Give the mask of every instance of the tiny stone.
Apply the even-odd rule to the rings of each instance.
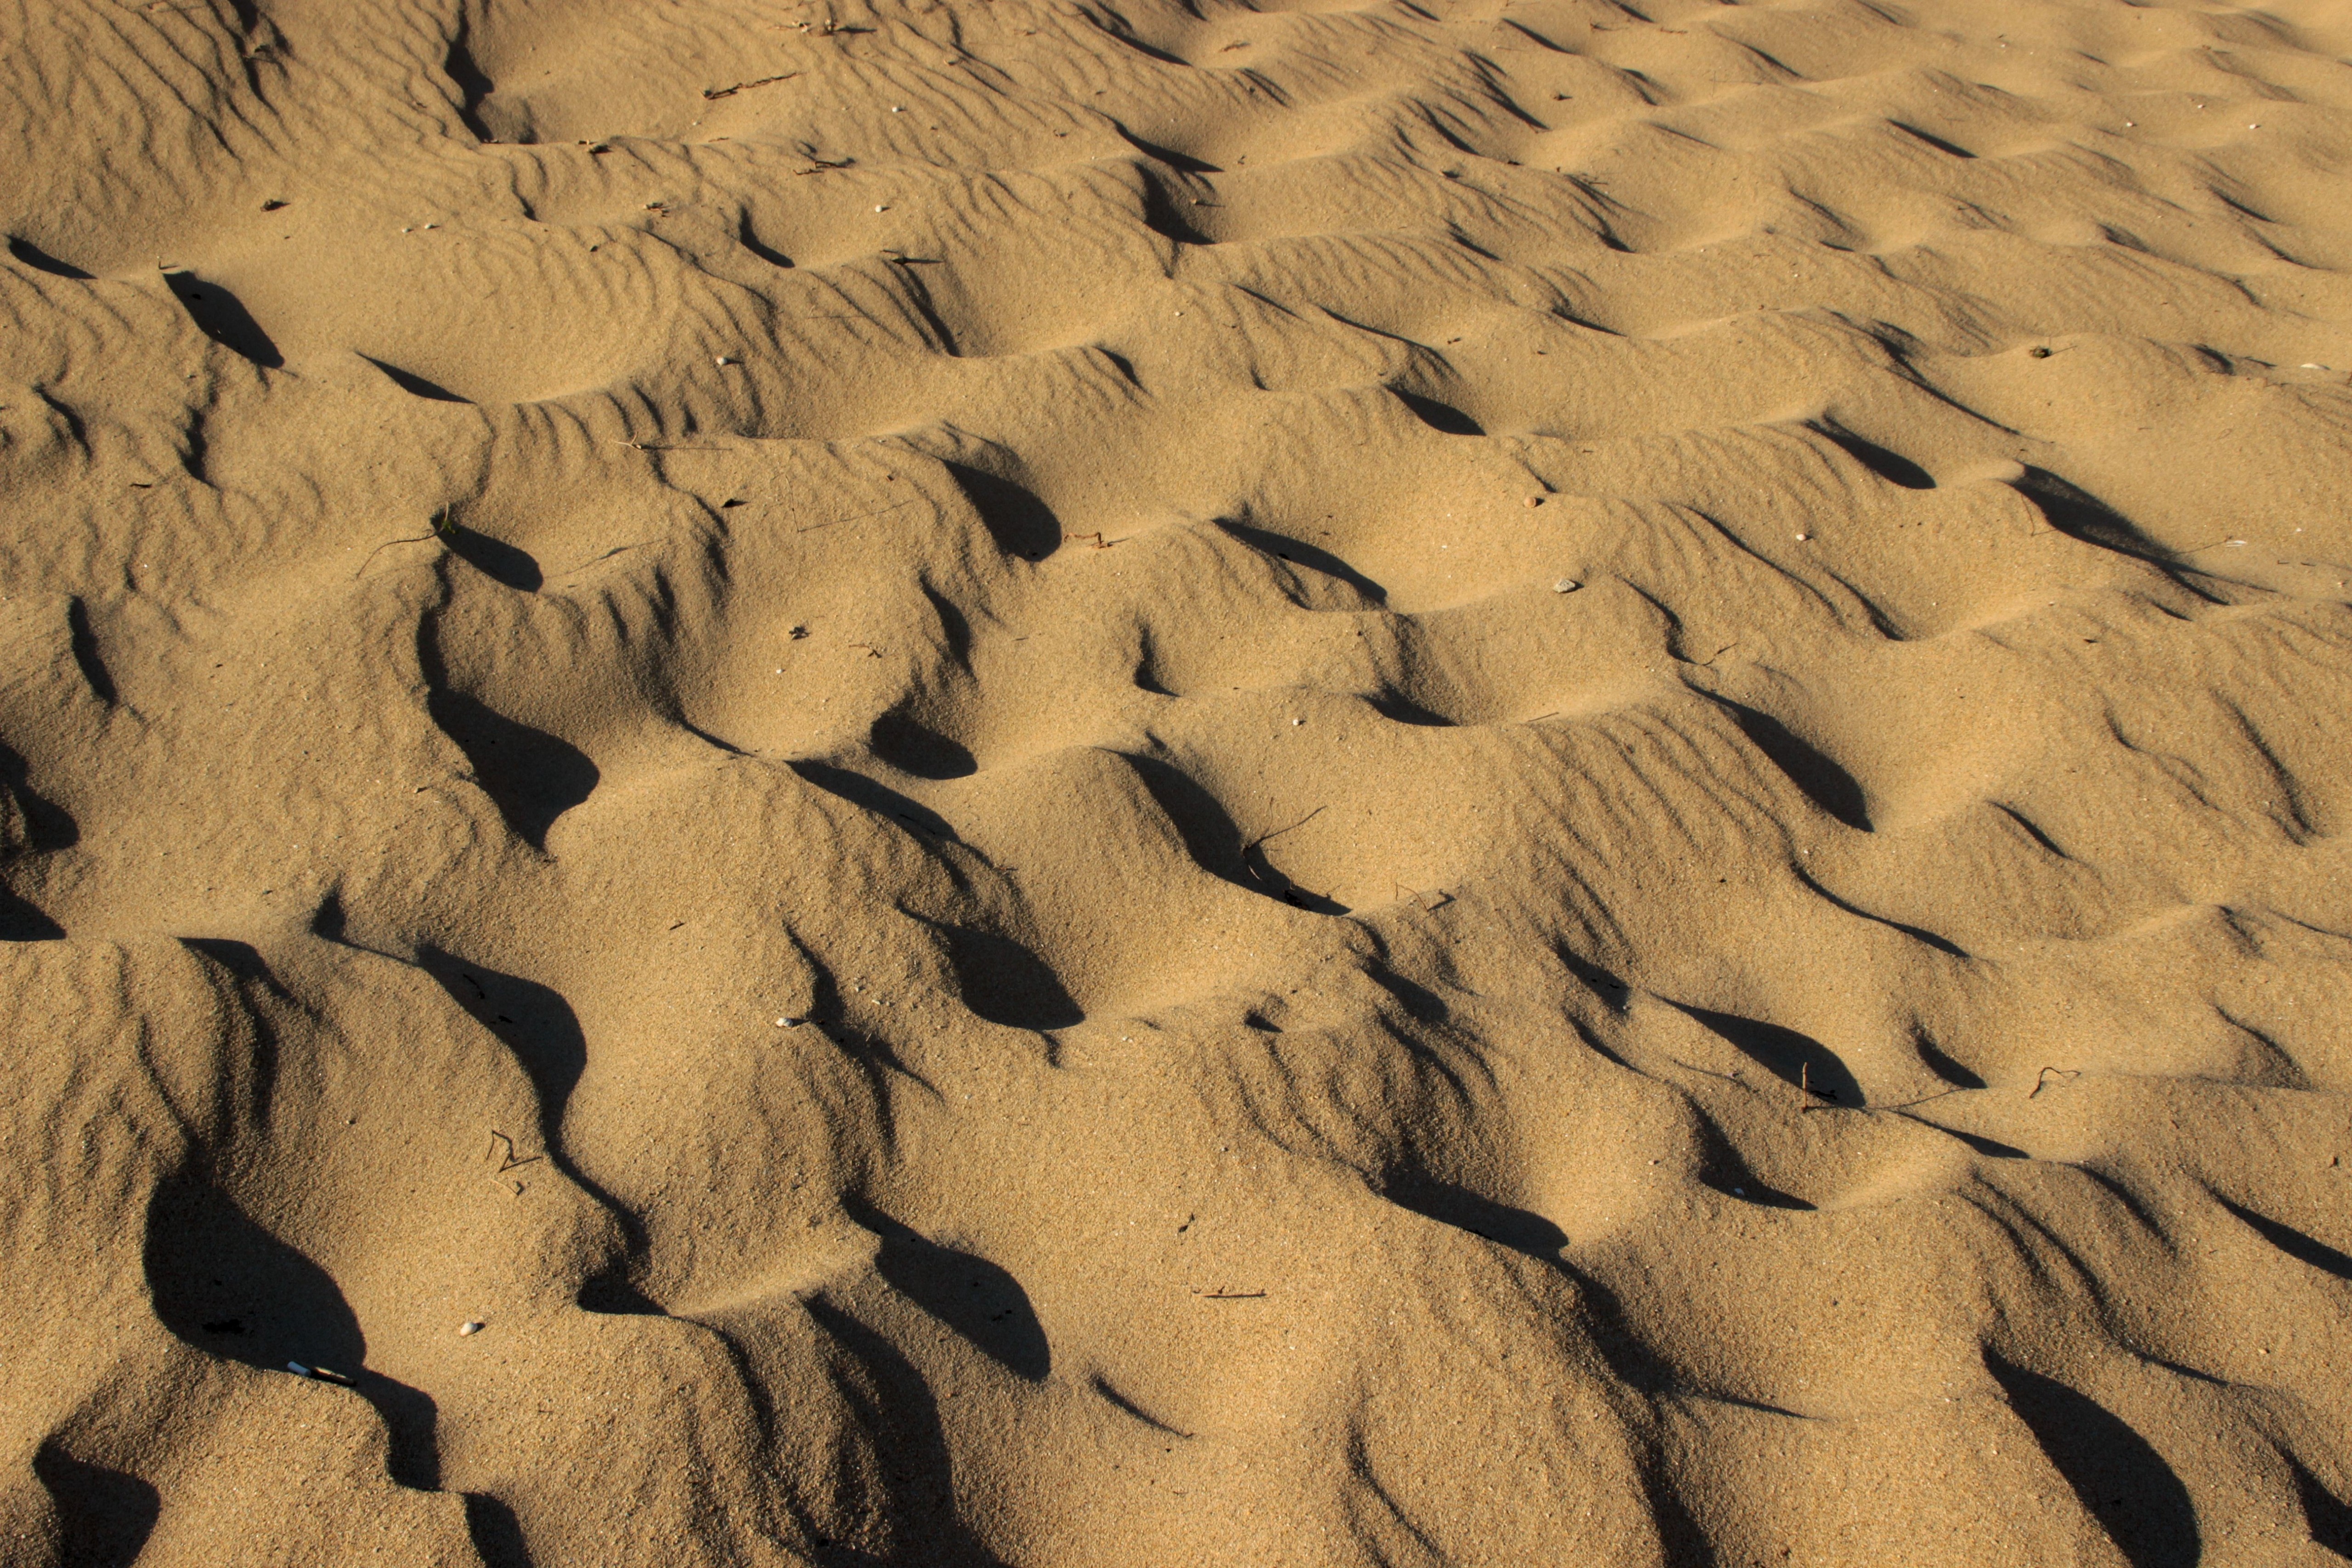
[[[774,1026],[781,1028],[790,1026],[789,1018],[782,1016],[779,1016],[774,1021]]]
[[[873,209],[875,213],[878,214],[887,211],[887,206],[886,203],[882,205],[877,205]]]
[[[1804,532],[1799,532],[1794,536],[1796,541],[1800,542],[1808,542],[1809,538],[1808,534]]]
[[[1581,585],[1578,581],[1571,578],[1561,578],[1553,584],[1554,593],[1565,594],[1578,590]]]
[[[1540,507],[1543,503],[1543,498],[1539,496],[1530,496],[1526,498],[1525,504],[1528,509],[1535,509]]]
[[[469,1321],[460,1324],[457,1331],[460,1336],[469,1336],[479,1332],[485,1325],[479,1321]]]

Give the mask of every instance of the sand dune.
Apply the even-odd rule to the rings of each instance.
[[[598,1564],[2318,1564],[2352,1556],[2352,5],[2049,0],[1387,0],[1355,7],[1118,0],[14,0],[0,47],[1,963],[6,973],[0,1563]]]

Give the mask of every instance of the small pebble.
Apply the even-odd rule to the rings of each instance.
[[[1531,510],[1540,507],[1543,503],[1543,498],[1539,496],[1530,496],[1525,499],[1525,505]]]
[[[1296,727],[1303,725],[1304,721],[1303,718],[1293,717],[1290,721],[1293,726]]]
[[[774,1026],[780,1028],[790,1027],[790,1020],[783,1016],[779,1016],[774,1021]]]
[[[460,1336],[470,1336],[479,1332],[485,1325],[479,1321],[467,1321],[459,1326],[457,1331]]]
[[[738,363],[730,357],[722,354],[715,357],[714,362],[716,365],[723,367]]]
[[[1553,591],[1561,595],[1576,591],[1582,585],[1576,580],[1571,578],[1561,578],[1553,584]]]
[[[873,209],[875,213],[878,214],[887,211],[887,204],[877,205]]]
[[[1808,542],[1810,536],[1804,532],[1798,532],[1794,537],[1797,542]]]

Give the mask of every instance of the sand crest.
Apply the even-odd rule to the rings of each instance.
[[[1354,8],[1172,0],[16,0],[0,32],[0,1565],[2273,1565],[2352,1558],[2352,4],[2284,0],[2254,9],[2102,0],[1381,0]]]

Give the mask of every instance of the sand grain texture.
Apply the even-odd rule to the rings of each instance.
[[[0,5],[0,1053],[1,1564],[1160,1565],[2320,1564],[2352,1557],[2352,5],[2039,0],[1382,0],[1355,7],[1137,0],[8,0]]]

